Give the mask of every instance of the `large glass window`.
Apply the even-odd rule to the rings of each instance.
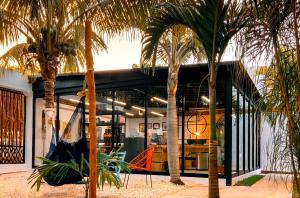
[[[252,104],[251,106],[251,137],[252,135],[251,139],[252,143],[251,144],[252,162],[251,164],[252,170],[255,170],[255,155],[256,157],[255,149],[255,145],[256,141],[255,137],[255,133],[254,118],[254,108]]]
[[[245,136],[244,129],[244,101],[243,96],[240,91],[239,94],[239,111],[239,115],[238,119],[239,125],[239,159],[239,170],[241,173],[244,169],[244,141],[243,141]]]
[[[252,157],[253,151],[252,152],[253,147],[252,130],[253,125],[252,127],[252,106],[250,102],[247,104],[249,104],[248,108],[249,116],[248,114],[249,118],[248,116],[249,124],[249,141],[248,139],[249,145],[249,171],[253,169],[252,165],[253,159],[253,155]]]
[[[260,126],[261,128],[260,121],[261,123],[260,116],[260,112],[258,111],[256,111],[256,127],[257,143],[257,168],[260,168],[260,151],[261,153],[260,148],[261,150],[260,143],[261,143],[260,138],[261,138],[260,135],[260,129],[261,131]]]
[[[185,94],[185,105],[184,122],[185,126],[184,137],[185,137],[184,142],[184,173],[199,173],[208,174],[208,148],[210,136],[210,121],[209,110],[208,106],[209,104],[208,87],[208,82],[204,80],[202,84],[198,83],[193,83],[187,84]],[[224,106],[224,84],[219,80],[217,87],[217,99],[216,122],[217,131],[218,151],[218,170],[219,174],[224,174],[224,163],[225,159],[224,150],[224,135],[225,131]]]
[[[148,90],[148,104],[147,115],[148,113],[147,122],[147,145],[151,145],[155,148],[153,158],[152,167],[152,171],[164,172],[168,171],[167,144],[169,130],[167,126],[167,107],[168,103],[167,98],[168,98],[167,93],[167,86],[151,86]],[[174,119],[173,123],[177,131],[178,129],[178,119]],[[176,138],[178,139],[178,134],[176,134]],[[179,150],[179,146],[177,149]]]
[[[257,128],[256,119],[256,113],[255,106],[253,106],[253,130],[254,142],[253,147],[254,145],[254,169],[257,169],[257,136],[256,129],[257,131],[256,126]]]
[[[84,134],[82,134],[84,130],[83,129],[84,125],[83,127],[82,118],[82,112],[83,108],[82,104],[81,99],[79,96],[73,95],[69,95],[65,96],[60,96],[59,99],[59,122],[58,120],[59,125],[58,129],[59,133],[59,139],[62,139],[67,142],[75,142],[79,140]],[[86,105],[87,109],[87,113],[88,111],[88,105]],[[89,137],[87,134],[87,138],[89,139]],[[86,123],[88,124],[88,119]]]
[[[208,147],[210,135],[210,125],[208,105],[209,102],[207,86],[206,80],[203,85],[199,83],[191,83],[187,85],[185,93],[185,105],[184,122],[185,126],[184,135],[184,173],[203,173],[207,174],[208,168]]]
[[[237,153],[238,143],[237,145],[238,139],[238,134],[237,136],[238,128],[237,130],[238,117],[237,119],[238,114],[237,112],[239,108],[238,105],[238,95],[237,90],[233,85],[232,90],[232,172],[236,172],[238,170],[237,163]]]
[[[245,99],[245,116],[244,114],[245,120],[245,129],[244,133],[245,137],[245,170],[248,171],[249,169],[249,160],[250,162],[249,157],[250,157],[249,152],[249,114],[248,110],[249,106],[249,103],[247,99]]]
[[[145,119],[146,105],[145,107],[146,94],[146,90],[135,88],[137,89],[119,89],[115,91],[115,95],[107,98],[108,102],[108,105],[113,105],[114,113],[114,124],[107,130],[107,134],[111,129],[111,133],[114,137],[114,147],[122,146],[126,153],[125,161],[129,162],[131,160],[141,152],[145,149],[145,138],[146,132]]]

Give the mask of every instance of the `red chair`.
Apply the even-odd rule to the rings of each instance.
[[[151,188],[152,186],[151,167],[152,163],[152,159],[154,151],[154,147],[149,147],[149,148],[145,150],[139,154],[133,159],[130,161],[128,165],[131,171],[144,171],[146,174],[146,183],[148,186],[147,173],[149,173],[150,174]],[[127,188],[130,175],[130,173],[129,172],[127,179],[126,188]],[[126,174],[125,172],[124,183],[125,185],[126,178]]]

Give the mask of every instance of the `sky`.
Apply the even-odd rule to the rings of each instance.
[[[123,69],[131,68],[133,64],[139,64],[141,52],[141,42],[140,38],[135,39],[130,41],[123,38],[118,37],[107,42],[108,46],[108,52],[104,51],[98,55],[98,56],[94,54],[94,59],[95,69],[98,70]],[[234,55],[233,45],[230,45],[224,55],[222,60],[225,61],[236,60],[235,53]],[[187,63],[194,63],[192,59]]]
[[[124,37],[117,37],[113,39],[107,40],[106,39],[106,43],[108,47],[108,51],[103,51],[98,55],[94,53],[94,65],[96,71],[103,70],[125,69],[132,68],[132,64],[139,64],[140,57],[141,53],[141,38],[137,35],[135,39],[127,39],[123,36]],[[237,60],[234,52],[235,50],[235,45],[231,43],[225,52],[223,56],[222,61],[226,61]],[[249,61],[245,66],[250,70],[247,71],[253,71],[256,66],[255,64]],[[0,55],[4,54],[8,50],[10,46],[6,47],[0,47]],[[190,64],[194,63],[192,59],[188,63]],[[24,38],[21,38],[21,42],[25,40]],[[260,65],[264,65],[266,63],[260,63]]]
[[[103,51],[98,55],[94,53],[93,58],[94,58],[94,62],[95,70],[103,70],[120,69],[124,69],[131,68],[133,64],[139,64],[141,45],[140,38],[135,39],[130,41],[122,37],[117,37],[115,38],[110,40],[106,40],[106,43],[108,47],[108,51]],[[0,46],[0,56],[2,55],[12,46],[12,44],[8,46]],[[24,36],[20,39],[20,43],[25,41],[25,40]]]
[[[141,51],[141,43],[140,39],[131,40],[131,41],[119,37],[114,39],[107,41],[108,48],[108,52],[104,51],[99,54],[98,57],[95,53],[94,56],[94,62],[95,70],[104,70],[119,69],[123,69],[132,68],[133,63],[134,64],[139,64]]]

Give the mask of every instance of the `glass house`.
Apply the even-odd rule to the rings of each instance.
[[[150,145],[155,147],[152,165],[153,174],[168,174],[167,145],[167,135],[168,131],[166,122],[167,98],[167,87],[168,67],[157,67],[153,76],[151,71],[147,74],[138,69],[103,71],[95,72],[97,120],[97,134],[98,152],[108,152],[112,149],[122,146],[127,153],[124,161],[129,161],[139,153]],[[218,163],[219,176],[226,179],[226,185],[232,185],[232,178],[260,168],[260,112],[256,110],[255,102],[260,98],[259,94],[249,76],[239,61],[234,62],[224,62],[220,64],[217,77],[217,113]],[[208,177],[208,141],[210,133],[210,126],[208,103],[208,64],[203,64],[181,66],[179,74],[179,82],[177,94],[178,138],[180,158],[180,167],[182,176]],[[56,132],[57,138],[63,136],[64,139],[71,142],[77,139],[79,135],[78,130],[83,125],[88,138],[88,105],[86,101],[84,111],[74,122],[70,134],[63,134],[64,129],[69,121],[78,103],[84,100],[76,94],[82,90],[85,77],[84,72],[75,74],[66,74],[58,76],[55,84]],[[32,162],[33,166],[39,164],[35,157],[45,155],[46,151],[44,147],[44,115],[43,111],[44,103],[44,91],[42,78],[38,78],[33,85],[34,96],[33,101],[33,145]]]

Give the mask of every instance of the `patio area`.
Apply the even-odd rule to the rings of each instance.
[[[107,197],[119,198],[123,197],[138,198],[157,197],[172,198],[176,197],[177,198],[181,197],[185,198],[194,197],[207,197],[207,179],[197,178],[181,177],[186,184],[186,186],[179,186],[173,185],[168,182],[169,177],[165,176],[153,176],[153,187],[147,186],[146,184],[144,175],[131,175],[127,190],[125,187],[118,190],[114,187],[110,187],[109,185],[105,185],[103,190],[98,189],[97,193],[97,197]],[[49,197],[69,197],[80,198],[84,197],[84,185],[65,185],[58,187],[53,187],[46,184],[42,184],[40,191],[36,192],[35,188],[31,189],[29,184],[27,184],[27,179],[30,174],[29,172],[21,172],[17,173],[0,174],[0,197],[15,198]],[[221,197],[226,198],[265,198],[269,197],[276,198],[280,198],[291,197],[291,180],[285,176],[283,178],[287,181],[283,181],[279,175],[267,175],[251,187],[237,186],[226,186],[221,181],[220,188]]]

